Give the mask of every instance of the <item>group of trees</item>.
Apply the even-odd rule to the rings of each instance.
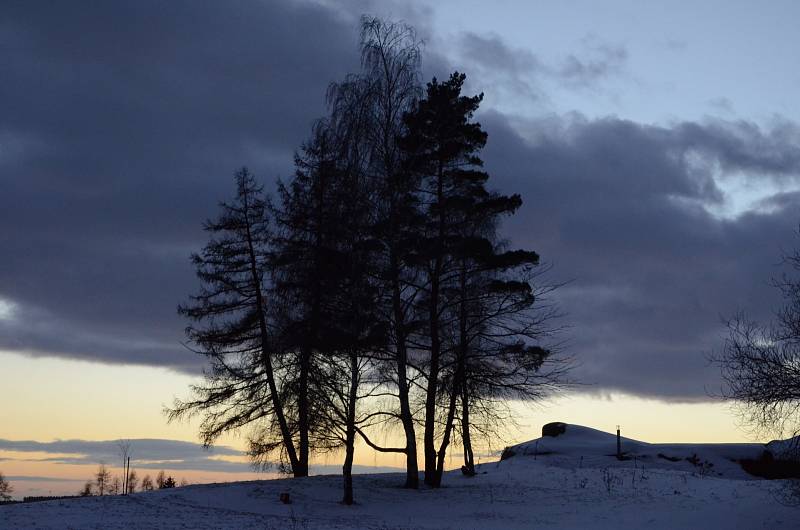
[[[420,45],[412,28],[365,17],[361,33],[362,70],[329,87],[329,114],[317,122],[295,159],[296,173],[289,182],[279,182],[274,200],[246,168],[236,173],[236,198],[221,205],[221,215],[204,226],[211,238],[203,250],[192,258],[203,288],[178,310],[192,322],[186,332],[195,350],[209,358],[210,369],[190,400],[175,402],[170,419],[201,414],[201,438],[209,446],[224,432],[249,427],[249,454],[256,463],[267,466],[277,458],[293,476],[307,476],[312,453],[344,450],[344,503],[353,503],[351,472],[357,438],[378,451],[405,455],[407,488],[418,488],[420,451],[424,465],[424,483],[439,487],[449,446],[458,442],[464,449],[464,473],[474,474],[473,439],[497,434],[509,421],[508,399],[538,400],[562,384],[567,363],[555,353],[552,319],[558,315],[546,296],[554,286],[539,283],[546,268],[532,250],[510,250],[499,233],[501,218],[514,214],[523,203],[519,195],[505,195],[489,188],[480,153],[488,137],[473,117],[483,96],[462,96],[465,74],[454,73],[445,81],[420,82]],[[403,443],[387,448],[373,439],[377,430],[396,428]]]
[[[152,491],[156,489],[164,489],[177,487],[177,483],[171,476],[167,476],[163,470],[156,475],[155,482],[148,474],[143,477],[140,484],[136,471],[132,469],[127,472],[127,484],[119,476],[113,475],[105,464],[101,463],[92,480],[87,481],[79,494],[83,496],[101,495],[114,495],[135,493],[138,487],[140,491]],[[179,485],[184,486],[189,484],[184,478]]]

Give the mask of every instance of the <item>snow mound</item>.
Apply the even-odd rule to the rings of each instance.
[[[612,467],[635,468],[640,467],[691,472],[703,475],[739,479],[751,479],[755,478],[742,469],[739,461],[760,459],[767,448],[764,444],[754,443],[710,444],[705,443],[689,444],[652,444],[625,437],[620,438],[621,458],[617,458],[617,435],[580,425],[563,424],[563,433],[556,436],[546,436],[509,447],[503,453],[503,460],[517,456],[534,457],[554,466],[572,468],[607,468]]]

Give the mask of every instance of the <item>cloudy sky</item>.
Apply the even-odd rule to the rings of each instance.
[[[513,244],[535,249],[551,264],[553,281],[570,281],[556,296],[567,315],[569,351],[581,362],[575,376],[586,386],[523,424],[536,431],[547,414],[608,429],[621,422],[645,438],[741,438],[733,417],[709,397],[720,381],[706,358],[724,339],[722,319],[740,309],[766,320],[780,299],[768,281],[780,272],[781,252],[800,245],[796,232],[800,217],[800,74],[796,25],[800,10],[795,2],[702,1],[683,8],[632,1],[489,2],[420,0],[413,2],[271,0],[244,2],[5,2],[0,15],[0,375],[4,387],[0,426],[0,468],[16,466],[15,476],[35,476],[25,456],[58,455],[60,465],[79,465],[61,454],[98,461],[104,453],[88,442],[128,438],[193,441],[192,426],[165,426],[161,408],[175,396],[185,396],[203,361],[182,347],[184,323],[174,310],[196,286],[187,255],[204,244],[201,224],[232,191],[232,171],[246,164],[267,183],[292,174],[292,155],[323,111],[326,85],[358,68],[357,25],[362,12],[401,19],[415,26],[425,42],[423,65],[426,78],[458,70],[467,73],[469,91],[486,93],[479,119],[490,136],[483,157],[497,189],[521,193],[526,205],[504,228]],[[179,446],[192,470],[231,471],[217,457]],[[66,437],[85,444],[73,452],[54,446],[13,445],[23,439],[46,443]],[[688,422],[712,427],[711,434],[680,431]],[[662,423],[652,423],[653,410],[661,410]],[[35,470],[56,477],[52,467]]]

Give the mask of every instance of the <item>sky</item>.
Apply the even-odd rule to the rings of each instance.
[[[187,255],[205,244],[201,225],[233,191],[232,172],[245,164],[267,183],[291,176],[293,154],[323,112],[326,86],[358,68],[358,17],[365,12],[411,23],[424,41],[424,78],[465,71],[468,91],[486,94],[478,119],[489,136],[483,155],[492,187],[521,194],[525,205],[503,228],[512,245],[536,250],[551,267],[550,280],[567,283],[554,296],[566,316],[566,346],[580,364],[573,375],[582,385],[537,407],[520,409],[520,425],[508,442],[537,437],[542,422],[559,420],[611,430],[619,423],[628,435],[649,441],[741,441],[757,439],[726,405],[715,400],[720,376],[707,357],[724,343],[724,319],[743,309],[755,320],[768,320],[781,300],[769,280],[782,272],[781,253],[796,247],[800,199],[800,116],[797,20],[800,10],[795,2],[702,1],[680,6],[630,1],[491,2],[413,1],[125,2],[55,3],[8,1],[0,13],[0,301],[0,375],[4,396],[0,414],[0,471],[15,478],[18,492],[74,491],[100,460],[114,460],[113,439],[135,439],[144,465],[163,466],[196,481],[256,477],[243,460],[241,440],[234,436],[220,440],[220,453],[206,453],[196,444],[195,423],[167,424],[162,411],[177,397],[186,397],[204,364],[182,345],[185,324],[174,308],[198,287]],[[401,465],[360,450],[359,463],[367,467]],[[71,447],[52,445],[58,440],[72,440]]]

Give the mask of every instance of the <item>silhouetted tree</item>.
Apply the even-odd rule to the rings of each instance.
[[[118,495],[122,493],[122,489],[123,483],[119,476],[114,475],[107,486],[107,490],[110,495]]]
[[[370,440],[366,426],[359,427],[356,432],[376,451],[404,453],[406,457],[406,488],[418,487],[417,445],[411,402],[411,393],[414,382],[413,368],[409,367],[409,350],[408,337],[413,326],[411,310],[417,291],[415,270],[410,264],[409,256],[413,253],[414,235],[411,227],[419,220],[416,205],[416,183],[403,168],[403,154],[397,142],[405,130],[403,116],[420,96],[420,43],[413,28],[403,24],[387,22],[377,18],[363,17],[361,28],[362,73],[330,87],[329,95],[332,105],[332,119],[340,127],[344,127],[355,140],[349,140],[352,145],[357,145],[361,158],[359,171],[363,174],[363,185],[368,188],[370,207],[369,240],[373,245],[370,274],[382,296],[374,314],[386,331],[388,340],[385,346],[374,352],[382,364],[372,377],[381,376],[385,394],[393,393],[396,398],[397,410],[375,410],[374,414],[399,421],[404,432],[404,447],[382,447]]]
[[[321,121],[315,127],[312,138],[295,158],[296,174],[289,184],[278,183],[278,203],[272,212],[276,225],[272,242],[272,287],[270,292],[275,310],[276,345],[286,372],[296,374],[284,381],[290,430],[297,438],[299,466],[306,466],[324,405],[318,400],[320,388],[313,385],[320,375],[319,366],[323,357],[337,350],[340,333],[338,315],[333,300],[336,296],[340,281],[342,256],[337,247],[344,221],[338,213],[349,198],[337,195],[340,191],[337,144],[325,122]],[[270,431],[266,430],[259,439],[250,441],[250,455],[257,460],[263,460],[271,456],[261,448],[273,444]]]
[[[784,304],[776,312],[776,318],[773,322],[764,324],[753,321],[741,312],[727,322],[729,333],[721,353],[712,358],[721,366],[724,383],[723,396],[737,403],[746,421],[756,427],[780,436],[800,434],[800,279],[786,274],[772,283],[783,292]],[[786,263],[796,271],[800,271],[800,251],[784,257]]]
[[[165,472],[162,470],[157,474],[155,482],[158,489],[163,489],[166,478]]]
[[[131,453],[131,444],[130,440],[119,439],[117,443],[118,450],[122,460],[123,477],[122,478],[122,494],[124,495],[128,493],[127,489],[130,459]]]
[[[786,444],[780,454],[775,455],[778,459],[800,462],[800,278],[786,274],[772,282],[783,293],[784,303],[776,312],[776,320],[765,324],[750,319],[741,311],[727,322],[728,335],[721,352],[712,356],[712,360],[720,366],[723,379],[722,396],[735,403],[745,421],[756,429],[781,437],[791,437],[791,443]],[[780,502],[796,505],[800,503],[800,480],[786,481],[786,487],[778,493]],[[785,262],[796,271],[800,271],[800,250],[784,257]]]
[[[221,434],[248,426],[267,429],[276,434],[258,448],[266,454],[280,448],[285,455],[295,476],[307,476],[307,454],[300,459],[295,448],[292,426],[288,423],[285,412],[287,401],[274,362],[274,344],[269,327],[269,305],[266,297],[269,268],[269,250],[270,238],[268,208],[262,188],[246,168],[236,174],[237,195],[232,204],[222,203],[220,218],[205,223],[205,229],[212,236],[202,253],[193,255],[192,259],[203,287],[190,304],[178,307],[179,312],[198,324],[187,328],[187,336],[211,362],[211,371],[207,373],[205,384],[193,387],[197,398],[190,401],[177,401],[169,414],[170,420],[203,413],[200,433],[205,445],[210,446]]]
[[[168,476],[159,487],[159,489],[169,489],[174,488],[176,487],[176,483],[174,479],[170,476]]]
[[[143,477],[141,483],[141,491],[152,491],[155,489],[154,486],[153,481],[149,474]]]
[[[369,234],[370,213],[369,188],[365,183],[359,160],[359,136],[350,129],[354,122],[338,123],[334,120],[318,122],[313,136],[296,159],[297,173],[289,186],[279,185],[280,206],[274,214],[279,228],[275,241],[276,297],[285,301],[280,306],[286,309],[281,326],[291,348],[305,353],[308,365],[308,393],[316,407],[312,436],[314,447],[321,451],[345,447],[344,480],[344,504],[353,504],[352,467],[357,425],[359,421],[358,404],[363,395],[358,391],[372,359],[371,352],[385,343],[384,326],[375,316],[378,289],[368,273],[372,268]]]
[[[112,478],[110,473],[104,463],[101,463],[98,468],[98,470],[95,474],[95,483],[97,494],[101,496],[106,494],[109,489],[111,485]]]
[[[423,303],[427,314],[427,327],[424,331],[428,352],[426,363],[427,379],[425,394],[424,440],[425,483],[436,486],[436,411],[442,360],[442,316],[445,303],[442,297],[450,262],[451,247],[455,238],[451,228],[457,219],[450,212],[461,198],[462,191],[468,188],[468,183],[485,180],[485,175],[472,168],[482,165],[475,154],[485,144],[486,136],[479,125],[468,121],[480,103],[483,95],[470,98],[459,95],[465,76],[456,73],[446,82],[441,84],[435,79],[427,85],[426,95],[405,118],[407,129],[402,145],[407,157],[407,169],[420,177],[423,205],[426,217],[418,238],[418,255],[426,278]]]
[[[79,495],[83,497],[92,496],[93,494],[93,485],[92,481],[87,481],[84,485],[83,489],[79,492]]]
[[[136,488],[138,483],[138,478],[135,470],[129,470],[127,480],[126,490],[126,494],[135,493]]]
[[[518,195],[506,196],[487,190],[486,184],[489,177],[478,154],[488,138],[479,123],[470,121],[482,99],[482,95],[471,97],[460,95],[466,75],[454,72],[443,84],[435,79],[427,85],[426,95],[405,118],[407,131],[402,141],[408,171],[419,175],[421,204],[426,215],[417,240],[417,257],[425,279],[419,306],[428,323],[417,335],[417,343],[427,354],[423,364],[427,380],[424,397],[425,483],[440,486],[446,453],[454,428],[458,403],[462,403],[462,425],[467,427],[470,403],[484,397],[532,398],[541,396],[544,389],[558,382],[553,373],[548,377],[535,376],[549,352],[537,344],[547,330],[541,325],[554,314],[533,307],[536,300],[529,272],[540,263],[536,252],[522,250],[506,251],[497,243],[496,228],[502,216],[513,214],[522,203]],[[469,432],[467,428],[462,431],[467,452],[471,451]],[[492,393],[487,392],[482,380],[492,385]]]
[[[0,474],[0,501],[10,501],[12,497],[11,498],[11,493],[13,493],[13,488],[9,482],[5,477],[1,471]]]

